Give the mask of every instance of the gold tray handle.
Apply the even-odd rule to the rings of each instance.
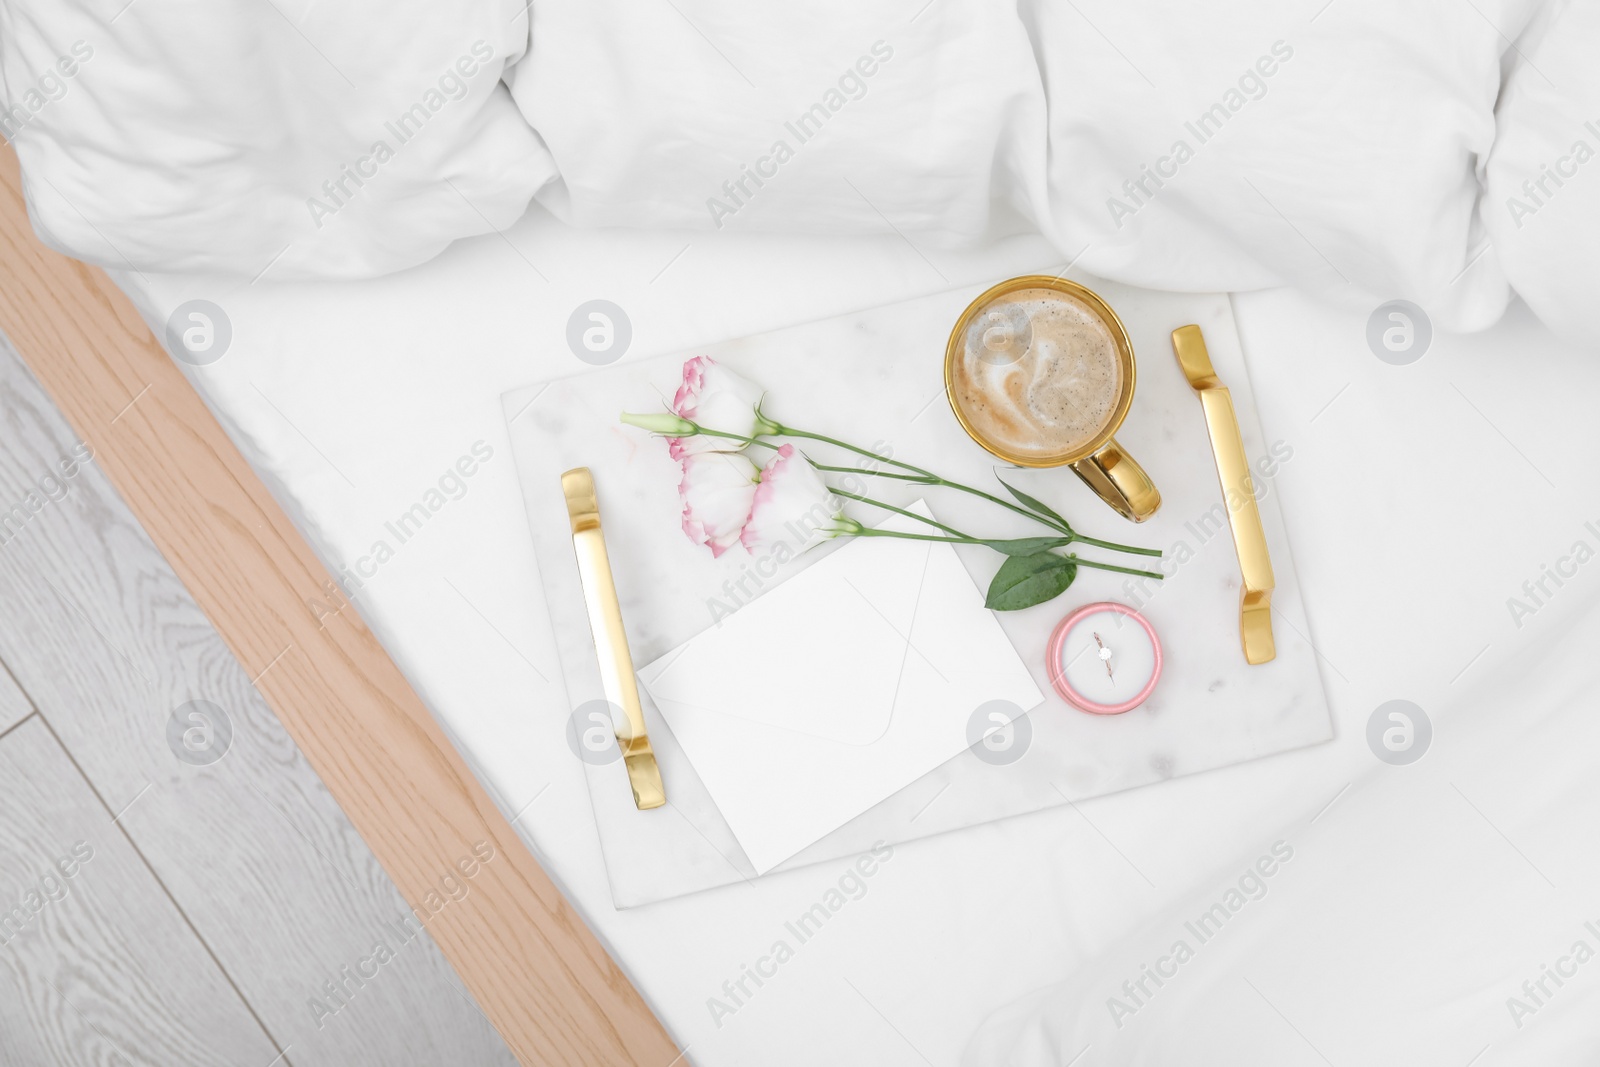
[[[1263,664],[1275,658],[1275,642],[1272,628],[1271,599],[1275,581],[1253,485],[1253,481],[1230,391],[1218,380],[1199,326],[1190,324],[1172,331],[1172,346],[1186,378],[1200,396],[1242,578],[1240,618],[1241,642],[1248,664]]]
[[[647,732],[615,586],[599,516],[597,494],[591,473],[586,467],[566,471],[561,478],[584,597],[606,699],[612,708],[621,708],[622,722],[612,721],[623,757],[636,806],[641,811],[665,805],[664,787]]]

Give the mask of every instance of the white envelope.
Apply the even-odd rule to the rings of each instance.
[[[1000,699],[1026,712],[1044,698],[949,544],[865,536],[845,545],[639,671],[643,683],[758,873],[765,872],[969,747],[969,725],[981,706]],[[879,528],[927,533],[933,528],[896,515]],[[930,515],[920,500],[911,510]]]

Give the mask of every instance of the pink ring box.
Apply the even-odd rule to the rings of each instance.
[[[1116,602],[1104,601],[1085,605],[1073,611],[1058,624],[1052,633],[1047,648],[1047,672],[1057,693],[1075,707],[1092,714],[1109,715],[1125,713],[1140,705],[1149,697],[1161,675],[1163,660],[1161,643],[1153,628],[1145,617],[1134,609]],[[1062,660],[1066,636],[1073,626],[1084,617],[1101,611],[1108,611],[1128,617],[1138,624],[1151,639],[1153,650],[1153,671],[1148,681],[1133,698],[1118,704],[1104,704],[1093,701],[1074,690],[1066,678]]]

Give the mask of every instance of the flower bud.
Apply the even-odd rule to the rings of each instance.
[[[699,434],[699,428],[693,423],[675,414],[670,413],[644,414],[622,413],[619,420],[625,424],[641,428],[653,433],[674,437],[687,437]]]

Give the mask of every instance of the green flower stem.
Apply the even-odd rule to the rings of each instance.
[[[886,462],[928,478],[938,478],[931,472],[905,462],[880,455],[871,451],[828,436],[786,426],[773,422],[773,435],[796,437],[820,441],[881,462]]]
[[[1095,538],[1085,536],[1074,531],[1071,536],[1075,542],[1130,554],[1158,558],[1163,556],[1161,549],[1142,548],[1124,545]]]
[[[815,464],[818,470],[842,473],[849,473],[890,478],[916,484],[939,485],[971,493],[1007,508],[1012,511],[1038,521],[1054,530],[1059,530],[1066,536],[1076,542],[1130,554],[1160,558],[1161,550],[1124,545],[1082,535],[1065,524],[1057,524],[1044,517],[980,490],[931,475],[904,475],[893,472],[877,471],[862,468],[844,467]]]
[[[930,485],[937,484],[935,480],[927,476],[904,474],[894,472],[876,471],[871,469],[843,466],[834,466],[814,463],[817,469],[823,471],[860,474],[869,476],[886,477],[913,483]]]
[[[889,463],[915,474],[914,478],[888,472],[846,468],[818,467],[820,469],[887,477],[956,489],[981,498],[1061,532],[1077,541],[1131,554],[1160,557],[1160,549],[1143,549],[1081,536],[1068,525],[977,488],[943,478],[924,468],[875,453],[832,437],[798,429],[774,422],[758,411],[758,416],[770,423],[775,434],[821,441],[876,460]]]
[[[696,424],[698,431],[698,435],[702,435],[735,440],[747,445],[757,445],[774,451],[778,450],[781,446],[773,444],[758,437],[749,437],[729,432],[714,430]]]
[[[912,518],[932,526],[954,536],[973,542],[977,541],[961,531],[915,512],[830,486],[829,490],[835,495],[855,500],[871,506]]]
[[[956,544],[985,544],[982,540],[966,537],[951,537],[876,529],[864,527],[851,531],[851,536],[870,536],[887,537]],[[1164,577],[1161,573],[1140,570],[1083,558],[1069,552],[1065,558],[1080,566],[1150,578],[1163,581]]]
[[[1157,572],[1153,572],[1090,560],[1069,552],[1066,557],[1078,565],[1108,571],[1150,578],[1157,580],[1164,580],[1165,575]]]
[[[1076,539],[1077,535],[1068,525],[1056,523],[1047,517],[976,488],[949,480],[906,464],[900,465],[918,473],[909,475],[888,471],[877,471],[861,468],[830,466],[814,464],[820,470],[890,478],[913,483],[947,487],[975,495]],[[1127,548],[1123,550],[1149,555],[1149,550]],[[896,462],[864,452],[886,462]],[[795,434],[786,429],[784,433]]]
[[[772,424],[764,420],[758,423],[758,434],[753,437],[705,427],[669,411],[657,414],[621,413],[620,420],[623,424],[645,429],[650,433],[668,437],[709,436],[737,441],[747,446],[755,444],[776,451],[780,446],[759,439],[762,435],[767,435]]]

